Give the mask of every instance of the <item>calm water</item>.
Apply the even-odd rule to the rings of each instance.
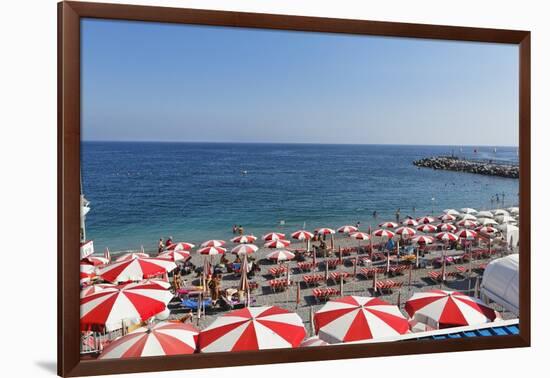
[[[155,247],[159,237],[198,242],[213,238],[230,238],[232,224],[242,224],[246,231],[257,235],[274,230],[290,231],[305,226],[308,230],[320,226],[334,227],[359,221],[364,225],[379,223],[383,219],[393,219],[397,208],[401,208],[401,217],[432,213],[432,205],[437,215],[444,208],[474,207],[478,208],[503,207],[502,203],[491,205],[491,197],[503,193],[506,207],[517,203],[518,180],[454,172],[419,169],[411,164],[414,159],[453,152],[463,157],[517,161],[516,148],[498,147],[496,153],[489,147],[478,148],[475,154],[472,147],[464,147],[462,153],[458,147],[425,146],[252,144],[84,142],[82,148],[82,173],[84,192],[92,208],[87,217],[88,239],[93,239],[98,252],[108,247],[112,250]],[[371,217],[374,210],[378,213],[376,221]]]

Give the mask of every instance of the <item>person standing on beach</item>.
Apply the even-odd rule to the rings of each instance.
[[[377,216],[377,212],[375,209],[372,214],[373,217],[376,221]]]
[[[234,235],[235,234],[236,234],[238,229],[237,225],[233,225],[232,231]]]
[[[357,221],[356,224],[356,228],[359,230],[361,222],[359,221]]]
[[[244,231],[244,229],[242,225],[239,225],[238,230],[239,235],[243,235]]]
[[[398,223],[399,225],[400,215],[400,208],[398,208],[395,214],[396,218],[396,223]]]
[[[158,248],[158,253],[159,253],[163,252],[164,248],[164,246],[163,239],[161,238],[159,239]]]

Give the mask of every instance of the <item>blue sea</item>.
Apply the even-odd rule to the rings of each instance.
[[[386,219],[393,220],[398,207],[402,217],[439,213],[446,208],[474,207],[479,209],[512,206],[518,203],[519,180],[458,172],[440,171],[415,167],[411,161],[424,157],[453,153],[461,157],[517,163],[517,147],[481,147],[433,146],[277,144],[117,142],[82,142],[82,178],[85,197],[91,202],[91,210],[87,216],[87,238],[93,240],[98,252],[109,246],[110,251],[144,248],[154,249],[159,238],[172,236],[178,241],[200,242],[214,238],[229,239],[233,224],[242,225],[247,233],[261,234],[271,231],[289,232],[303,227],[311,230],[320,226],[335,227],[360,221],[365,228]],[[498,192],[500,203],[491,202]]]

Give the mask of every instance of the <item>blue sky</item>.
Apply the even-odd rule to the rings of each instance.
[[[389,144],[518,145],[518,59],[516,46],[506,45],[280,31],[211,27],[87,19],[82,22],[82,139],[87,140],[261,142]]]

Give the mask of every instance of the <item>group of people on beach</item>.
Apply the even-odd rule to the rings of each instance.
[[[158,253],[162,253],[165,249],[167,249],[174,244],[173,238],[171,235],[166,241],[166,243],[164,243],[163,238],[160,238],[158,244]]]
[[[238,226],[235,224],[232,229],[232,233],[235,234],[243,235],[244,233],[244,229],[242,225],[238,225]]]

